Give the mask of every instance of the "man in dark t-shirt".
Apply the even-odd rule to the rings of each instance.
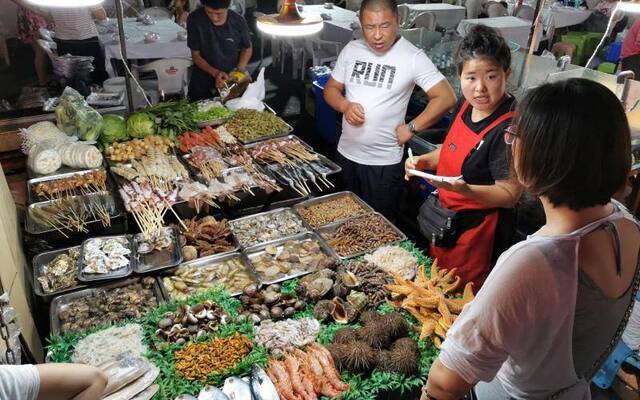
[[[194,66],[189,87],[189,97],[193,100],[199,100],[212,97],[214,88],[220,88],[228,78],[228,73],[234,70],[244,71],[252,55],[252,47],[247,24],[243,17],[228,9],[230,4],[230,0],[202,0],[203,7],[198,9],[190,14],[187,21],[188,41],[188,46],[191,50]]]

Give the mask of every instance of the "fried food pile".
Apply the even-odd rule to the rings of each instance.
[[[420,341],[429,337],[437,348],[439,348],[449,329],[466,304],[473,300],[474,296],[472,289],[472,283],[466,283],[461,297],[451,295],[461,287],[460,277],[456,276],[457,268],[449,270],[438,268],[436,258],[431,267],[431,278],[427,276],[424,265],[419,267],[416,277],[413,281],[404,279],[396,273],[392,273],[396,282],[385,286],[392,294],[392,299],[388,302],[398,308],[405,309],[421,323],[420,333]]]

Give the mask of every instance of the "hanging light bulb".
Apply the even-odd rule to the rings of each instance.
[[[25,0],[29,3],[37,6],[46,7],[54,7],[58,8],[73,7],[81,7],[94,6],[102,3],[104,0]]]
[[[323,21],[321,17],[317,16],[307,17],[303,17],[299,14],[295,0],[285,0],[279,14],[266,15],[262,16],[257,19],[257,27],[263,32],[270,35],[279,36],[301,36],[310,35],[319,32],[323,26]]]

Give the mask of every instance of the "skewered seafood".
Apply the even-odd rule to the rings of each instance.
[[[106,183],[107,172],[103,169],[92,171],[88,173],[73,175],[69,177],[53,180],[37,184],[33,189],[37,197],[49,200],[61,198],[69,196],[82,195],[93,193],[102,192],[107,190]]]
[[[168,248],[174,241],[173,227],[164,227],[150,237],[145,237],[143,233],[139,233],[134,236],[137,246],[137,254],[148,254],[154,251],[159,251]]]
[[[161,230],[164,224],[164,215],[169,210],[175,213],[172,208],[177,199],[178,188],[176,188],[171,191],[166,191],[158,187],[155,187],[148,183],[139,184],[135,181],[128,184],[124,184],[119,191],[124,203],[126,210],[133,215],[145,238],[151,238]]]
[[[231,231],[229,224],[226,220],[217,221],[213,216],[207,216],[199,220],[193,219],[185,221],[186,229],[182,231],[186,241],[186,246],[183,247],[184,260],[189,261],[195,258],[202,257],[234,250],[236,247],[233,242]],[[195,253],[189,249],[185,251],[185,247],[193,247]]]
[[[42,275],[38,276],[37,279],[41,286],[44,293],[50,293],[78,286],[77,273],[80,249],[75,247],[62,254],[56,256],[53,260],[46,264],[42,270]]]
[[[291,209],[285,209],[281,211],[257,215],[230,222],[233,232],[240,244],[246,247],[251,246],[303,232],[306,230],[302,221]]]
[[[250,272],[245,264],[237,256],[224,261],[212,260],[210,264],[200,266],[190,265],[183,265],[176,269],[174,275],[164,277],[162,281],[165,288],[172,299],[182,300],[189,296],[206,290],[221,284],[228,291],[232,293],[241,291],[247,284],[255,283],[255,279]]]
[[[88,233],[87,225],[92,222],[99,221],[103,227],[111,227],[111,217],[116,214],[116,206],[113,198],[111,194],[107,192],[101,192],[84,196],[79,196],[67,197],[53,200],[45,204],[35,206],[28,209],[31,217],[36,224],[56,230],[65,237],[68,237],[67,233],[72,232]]]
[[[158,301],[152,288],[155,283],[154,278],[148,277],[130,285],[108,289],[98,288],[92,291],[86,296],[74,299],[61,306],[58,316],[61,324],[60,328],[62,333],[73,331],[81,332],[98,325],[121,320],[140,318],[147,308],[158,306]]]
[[[189,174],[185,167],[179,162],[175,156],[163,154],[154,149],[149,151],[149,154],[141,158],[140,161],[134,160],[131,162],[131,166],[125,165],[117,165],[112,167],[111,171],[129,181],[135,181],[139,183],[148,182],[155,186],[168,190],[174,187],[175,182],[189,179]]]
[[[201,132],[194,132],[188,131],[179,136],[178,140],[180,144],[180,151],[185,154],[191,152],[194,147],[199,146],[209,146],[219,148],[225,147],[227,143],[225,141],[217,131],[209,126],[205,126]],[[235,142],[235,138],[231,135],[232,143]]]
[[[105,239],[97,238],[89,239],[83,244],[82,253],[83,257],[82,261],[83,265],[82,271],[86,274],[107,274],[129,266],[131,250],[129,241],[125,236]]]
[[[207,182],[213,179],[215,179],[221,176],[222,172],[227,166],[219,152],[212,147],[200,146],[191,147],[191,155],[188,159],[189,164],[199,171],[202,176]]]
[[[387,244],[403,239],[390,224],[382,216],[374,214],[368,214],[363,216],[348,220],[332,231],[321,232],[321,234],[329,243],[334,250],[342,257],[350,257],[361,252],[371,250],[381,246]]]
[[[341,196],[300,208],[297,210],[304,220],[310,225],[315,228],[364,214],[369,212],[364,208],[351,196]]]
[[[316,270],[332,266],[335,260],[324,252],[319,242],[314,239],[307,239],[303,240],[294,240],[288,241],[279,246],[271,245],[267,245],[262,253],[254,257],[250,256],[251,261],[254,266],[259,277],[263,281],[274,281],[287,276],[297,275]]]

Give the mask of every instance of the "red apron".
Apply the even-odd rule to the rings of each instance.
[[[498,210],[485,215],[481,224],[463,233],[459,238],[455,246],[451,248],[443,248],[432,245],[431,250],[431,256],[438,259],[438,265],[448,269],[456,267],[463,283],[474,282],[474,291],[478,291],[488,275],[493,251],[495,234],[498,218]],[[507,112],[478,134],[468,127],[464,122],[462,117],[469,106],[466,101],[458,112],[441,148],[437,174],[441,176],[462,176],[462,167],[464,162],[488,133],[501,123],[513,117],[514,112]],[[442,206],[454,211],[488,209],[486,205],[449,190],[438,189],[439,197]]]

